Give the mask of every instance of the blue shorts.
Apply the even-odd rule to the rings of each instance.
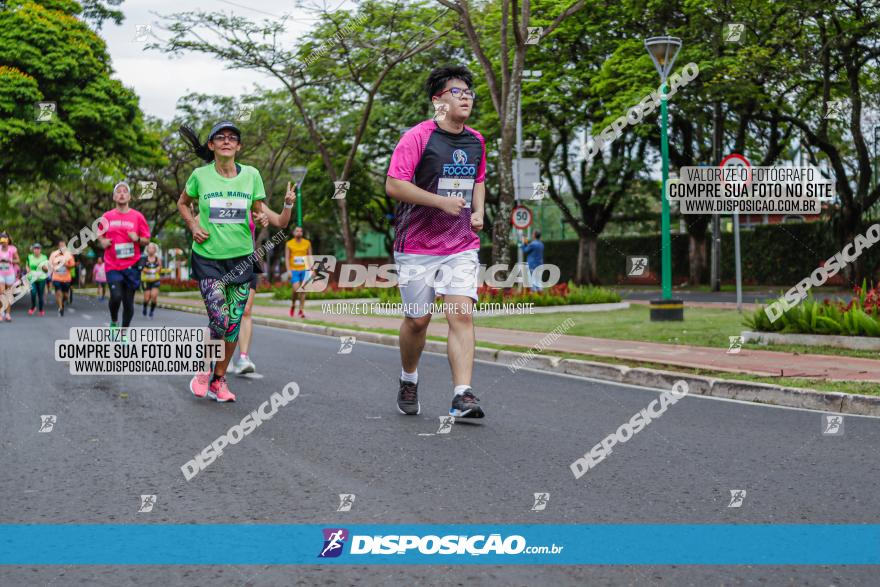
[[[291,283],[305,283],[308,271],[308,270],[291,270]]]
[[[137,291],[140,287],[141,282],[140,277],[141,271],[134,266],[133,266],[123,270],[108,270],[106,273],[107,281],[108,285],[112,288],[114,284],[122,283],[126,288]]]

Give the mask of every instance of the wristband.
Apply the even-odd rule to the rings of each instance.
[[[290,209],[294,207],[294,204],[292,203],[288,205],[287,203],[284,203],[283,208],[286,209]]]

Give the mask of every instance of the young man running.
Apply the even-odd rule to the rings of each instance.
[[[16,266],[20,265],[20,260],[17,248],[12,243],[11,239],[7,233],[3,232],[0,235],[0,321],[11,321],[11,306],[6,302],[7,298],[4,294],[7,288],[12,288],[16,281]]]
[[[142,272],[141,277],[143,292],[143,315],[147,316],[148,305],[149,307],[149,319],[153,319],[158,299],[162,265],[161,260],[158,256],[158,248],[156,244],[151,242],[146,247],[146,258]]]
[[[71,269],[75,264],[74,256],[68,251],[65,240],[59,240],[57,249],[50,254],[49,259],[49,263],[52,269],[52,274],[51,278],[55,294],[55,298],[59,316],[63,316],[66,302],[72,281]]]
[[[105,249],[104,256],[107,282],[109,286],[110,294],[109,308],[111,317],[110,328],[114,329],[118,327],[118,316],[120,305],[123,307],[122,328],[128,328],[134,315],[134,296],[140,285],[140,273],[138,266],[141,255],[141,248],[150,242],[149,226],[141,213],[129,207],[131,195],[128,183],[120,182],[114,188],[112,197],[117,207],[102,214],[108,221],[105,233],[100,234],[99,245]]]
[[[399,201],[396,218],[394,247],[405,317],[400,329],[400,350],[402,366],[397,404],[402,414],[419,415],[417,366],[425,344],[426,334],[431,317],[430,308],[436,295],[442,295],[448,324],[448,357],[452,372],[453,398],[449,413],[455,417],[482,418],[484,413],[471,387],[475,341],[472,317],[473,303],[478,299],[477,292],[479,236],[475,233],[483,227],[486,159],[484,138],[464,124],[472,112],[475,98],[471,74],[465,67],[442,67],[431,71],[426,83],[427,94],[436,112],[445,111],[445,116],[424,121],[406,132],[394,150],[386,180],[386,190],[389,196]]]
[[[229,390],[225,375],[237,345],[241,319],[249,294],[249,284],[253,276],[253,239],[248,223],[251,216],[263,213],[262,201],[266,196],[262,179],[258,170],[253,167],[236,163],[235,158],[241,147],[241,132],[233,122],[224,121],[214,126],[209,133],[207,142],[203,144],[193,130],[185,126],[180,129],[181,135],[190,145],[194,153],[207,163],[193,171],[178,201],[178,209],[193,237],[191,264],[192,277],[198,281],[208,315],[211,338],[225,342],[224,358],[214,364],[211,372],[197,373],[190,382],[190,390],[197,398],[208,397],[219,402],[235,401],[235,395]],[[189,206],[194,199],[198,202],[199,220],[195,218]]]
[[[242,375],[256,372],[256,366],[249,356],[249,352],[253,330],[252,309],[255,298],[258,276],[261,271],[260,263],[254,263],[255,273],[249,284],[249,294],[241,322],[239,342],[239,354],[238,361],[233,361],[231,369],[234,373]],[[284,208],[281,214],[277,214],[264,204],[264,213],[256,219],[264,227],[271,225],[281,228],[286,227],[290,220],[291,213],[296,197],[295,188],[294,190],[289,182],[285,199]],[[256,226],[253,216],[250,222],[250,230],[256,244]]]
[[[294,230],[294,238],[286,243],[285,266],[290,275],[290,280],[292,287],[290,316],[294,318],[297,298],[300,302],[299,318],[305,318],[304,307],[306,292],[301,290],[302,285],[306,282],[310,258],[312,254],[311,242],[303,237],[303,230],[301,226],[297,226]]]

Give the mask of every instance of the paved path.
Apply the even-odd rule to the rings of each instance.
[[[706,369],[766,376],[826,379],[836,381],[867,381],[880,382],[880,360],[824,355],[805,355],[787,352],[743,349],[737,354],[728,354],[727,349],[696,346],[563,335],[545,346],[550,350],[664,364],[681,367]],[[320,304],[314,302],[307,317],[335,324],[398,330],[401,318],[389,317],[345,315],[322,313]],[[535,332],[483,327],[476,327],[477,341],[530,348],[541,340],[544,334]],[[289,319],[287,307],[271,306],[255,306],[255,313],[269,317]],[[446,337],[448,329],[444,321],[430,324],[429,335]],[[177,298],[165,298],[171,303],[193,307],[203,307],[202,301]]]
[[[79,296],[73,310],[60,319],[50,305],[46,318],[28,317],[17,304],[13,323],[0,325],[0,472],[0,523],[23,524],[123,523],[218,524],[324,524],[331,527],[362,523],[625,524],[696,524],[877,523],[880,500],[874,473],[880,468],[880,419],[847,416],[843,436],[822,436],[822,414],[699,397],[683,399],[578,480],[568,465],[659,396],[656,390],[523,370],[513,373],[500,365],[476,363],[473,383],[489,415],[479,424],[456,423],[449,434],[434,434],[451,398],[447,357],[428,353],[420,364],[422,416],[398,415],[394,402],[399,368],[397,348],[358,342],[351,354],[340,355],[336,338],[256,326],[253,353],[262,379],[230,378],[239,402],[222,405],[194,398],[187,389],[188,376],[73,376],[53,357],[55,340],[67,337],[71,326],[100,326],[107,322],[106,305]],[[164,585],[464,585],[876,585],[876,570],[854,567],[588,567],[479,567],[439,565],[435,567],[339,567],[215,566],[141,567],[0,567],[0,585]],[[300,396],[187,483],[179,467],[292,380],[300,386]],[[161,309],[152,323],[136,315],[134,325],[205,325],[203,316]],[[336,512],[340,492],[357,495],[351,512]],[[534,491],[551,494],[546,511],[531,511]],[[138,513],[140,495],[158,496],[152,513]],[[742,508],[728,508],[732,489],[748,491]],[[40,415],[56,415],[53,432],[39,433]],[[236,549],[236,544],[193,544],[193,548]]]

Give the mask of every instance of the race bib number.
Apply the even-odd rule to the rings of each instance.
[[[123,259],[130,258],[134,256],[134,243],[128,242],[130,243],[120,243],[115,245],[115,251],[117,259]]]
[[[294,264],[297,265],[304,265],[305,263],[305,257],[297,256],[298,257],[294,257]]]
[[[63,266],[60,266],[55,269],[55,273],[59,275],[66,275],[68,271],[68,267],[61,265]]]
[[[471,205],[475,180],[472,178],[448,177],[440,177],[438,185],[438,195],[446,197],[456,197],[463,198],[466,203],[465,207],[470,209]]]
[[[237,198],[216,198],[210,200],[210,204],[209,219],[211,223],[219,224],[222,223],[247,223],[248,200]]]
[[[0,271],[7,271],[11,269],[11,264],[7,261],[3,260],[5,261],[0,261]]]

